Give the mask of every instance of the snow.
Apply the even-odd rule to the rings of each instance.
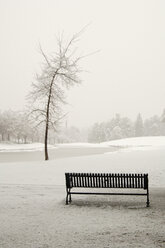
[[[165,136],[149,136],[145,137],[138,137],[122,139],[110,141],[101,143],[101,144],[106,146],[110,146],[127,147],[143,147],[145,146],[149,148],[150,149],[152,147],[159,147],[164,146],[165,148]]]
[[[132,144],[131,149],[135,147],[135,150],[124,149],[120,149],[114,152],[109,152],[104,154],[100,154],[76,157],[64,157],[64,158],[47,161],[41,161],[4,163],[0,163],[0,184],[24,184],[47,185],[65,185],[64,176],[64,172],[105,172],[118,173],[122,172],[129,173],[149,173],[150,183],[151,187],[165,187],[165,155],[165,148],[164,144],[165,140],[165,137],[146,137],[144,138],[135,138],[108,142],[109,145],[114,144],[114,143],[121,147],[121,145],[127,146]],[[57,148],[62,150],[66,151],[66,145],[62,145]],[[147,150],[141,149],[140,145],[147,145]],[[39,145],[34,144],[33,148],[38,149]],[[156,149],[150,151],[154,146]],[[81,148],[78,143],[77,148]],[[22,150],[24,150],[22,145]],[[27,147],[26,145],[23,146]]]
[[[149,149],[165,147],[165,136],[154,136],[152,137],[139,137],[122,139],[110,141],[99,143],[89,143],[85,142],[73,143],[68,143],[52,145],[48,145],[49,149],[60,148],[97,148],[113,146],[122,148],[126,148],[143,149]],[[0,152],[6,152],[33,151],[42,151],[44,148],[44,144],[42,143],[20,144],[6,144],[0,143]]]
[[[71,205],[65,205],[65,187],[30,185],[1,185],[0,190],[0,218],[1,222],[0,229],[0,247],[5,248],[55,248],[53,247],[83,248],[87,247],[91,248],[95,247],[100,248],[112,247],[119,248],[130,248],[134,247],[139,248],[149,248],[164,247],[165,239],[164,227],[164,218],[165,212],[164,208],[165,200],[165,192],[161,189],[153,189],[151,193],[151,208],[145,208],[145,199],[142,197],[113,196],[115,197],[99,196],[75,196]]]
[[[113,141],[104,144],[110,146],[128,147],[129,152],[124,152],[128,149],[118,149],[118,151],[101,154],[76,157],[67,157],[46,161],[41,161],[0,163],[0,218],[1,222],[0,229],[0,247],[5,248],[15,247],[20,248],[39,248],[67,247],[71,248],[87,247],[91,248],[95,246],[99,248],[106,247],[125,248],[129,247],[144,248],[164,247],[165,241],[164,223],[165,209],[165,147],[164,143],[165,137],[149,137],[145,138],[137,138]],[[72,205],[65,206],[65,181],[64,172],[108,172],[117,173],[124,172],[149,173],[150,196],[151,208],[145,208],[146,198],[142,196],[94,196],[74,195]],[[70,144],[68,147],[88,147],[88,144]],[[66,145],[60,145],[57,150],[66,151]],[[33,149],[37,149],[41,146],[34,144]],[[24,146],[17,148],[24,152]],[[144,145],[149,149],[145,150],[141,149]],[[28,156],[34,153],[29,151]],[[130,150],[133,148],[141,148],[139,149]],[[15,155],[20,156],[17,151]],[[9,146],[6,150],[11,150]],[[13,148],[13,152],[18,150]]]
[[[12,143],[6,144],[0,143],[0,152],[11,152],[28,151],[43,151],[44,149],[44,145],[43,143],[39,143],[21,144],[10,144]],[[63,147],[64,148],[80,148],[82,147],[87,148],[108,147],[108,145],[104,144],[98,144],[88,143],[82,142],[84,143],[67,143],[52,145],[48,145],[48,148],[51,149]]]
[[[52,248],[56,247],[81,248],[92,247],[103,248],[109,247],[120,248],[141,248],[149,248],[164,247],[165,240],[164,225],[164,220],[165,212],[164,208],[165,200],[165,192],[161,189],[153,189],[150,196],[151,204],[150,208],[145,208],[145,199],[142,197],[112,196],[114,197],[100,196],[75,196],[71,205],[65,205],[65,187],[32,185],[34,186],[16,185],[1,185],[0,190],[0,218],[1,222],[0,229],[0,247],[5,248]]]
[[[42,151],[44,148],[44,144],[42,143],[38,143],[22,144],[6,144],[0,143],[0,152],[12,152],[27,151]],[[55,146],[49,145],[48,144],[49,149],[54,148],[55,148]]]
[[[89,148],[102,147],[106,147],[110,146],[108,144],[100,143],[88,143],[84,142],[80,143],[81,142],[77,143],[68,143],[58,144],[57,147],[66,147],[79,148],[84,147],[88,148],[89,146]]]
[[[27,184],[50,185],[64,185],[64,172],[107,172],[118,173],[122,172],[129,173],[149,173],[150,185],[156,187],[165,187],[165,155],[164,157],[165,151],[164,149],[158,150],[159,149],[151,151],[134,151],[127,153],[121,151],[112,153],[98,155],[77,157],[66,158],[47,161],[43,161],[14,163],[0,163],[0,184]]]

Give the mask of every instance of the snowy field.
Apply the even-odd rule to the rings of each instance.
[[[57,158],[45,162],[40,159],[35,161],[26,161],[26,156],[33,158],[34,154],[42,151],[42,146],[38,144],[25,146],[21,145],[14,148],[14,145],[3,145],[3,152],[1,144],[0,147],[0,218],[1,222],[0,229],[0,247],[5,248],[27,248],[82,247],[113,247],[111,248],[126,247],[142,247],[146,248],[165,247],[165,137],[147,137],[143,138],[136,138],[106,142],[99,145],[83,144],[66,144],[55,147],[51,147],[50,152],[56,154]],[[117,173],[124,172],[149,173],[150,194],[151,208],[145,208],[146,197],[118,196],[74,196],[72,205],[65,206],[65,185],[64,172],[108,172]],[[23,152],[25,161],[20,161],[16,158]],[[15,160],[12,162],[10,158],[11,154],[15,154]],[[3,160],[3,154],[5,154],[5,163]]]
[[[51,146],[49,151],[50,155],[50,161],[44,161],[44,152],[39,150],[44,146],[41,144],[13,145],[0,145],[0,150],[4,149],[6,151],[0,153],[0,184],[27,184],[50,185],[64,185],[64,172],[105,172],[118,173],[122,172],[129,173],[149,173],[150,187],[165,187],[165,137],[144,137],[142,138],[132,138],[123,140],[119,140],[97,144],[74,144],[67,144],[59,145],[55,147]],[[19,157],[21,157],[23,161],[19,162]],[[33,161],[25,161],[31,159]]]

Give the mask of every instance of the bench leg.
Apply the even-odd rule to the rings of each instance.
[[[68,205],[68,194],[67,192],[66,201],[66,205]]]
[[[149,198],[147,197],[146,207],[149,207],[150,205]]]
[[[71,194],[69,194],[69,201],[71,204],[72,201]]]
[[[150,206],[149,197],[149,190],[147,190],[147,198],[146,207],[149,207]]]
[[[67,206],[69,202],[70,204],[72,200],[71,197],[70,188],[69,190],[67,190],[66,200],[66,204]]]

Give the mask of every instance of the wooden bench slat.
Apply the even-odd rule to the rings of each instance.
[[[140,174],[138,174],[138,188],[141,188],[140,178]]]
[[[78,175],[80,174],[76,173],[75,175],[76,183],[77,187],[79,187],[79,176]]]
[[[78,186],[78,178],[76,173],[74,177],[75,177],[75,184],[77,188]]]
[[[141,173],[141,188],[143,188],[143,177]]]
[[[134,189],[134,174],[132,174],[132,186]]]
[[[97,183],[97,188],[99,188],[99,177],[97,173],[96,176],[96,183],[97,181],[96,185]]]
[[[132,178],[130,173],[129,176],[129,188],[132,188]]]
[[[79,187],[83,187],[81,186],[82,184],[81,179],[81,175],[82,174],[78,173],[78,181]]]
[[[136,189],[137,187],[137,185],[136,174],[134,174],[134,185]]]

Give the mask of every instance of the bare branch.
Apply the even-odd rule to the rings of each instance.
[[[48,58],[45,53],[44,53],[42,48],[40,43],[39,46],[40,51],[48,65],[49,66],[51,67],[51,63],[50,63]]]

